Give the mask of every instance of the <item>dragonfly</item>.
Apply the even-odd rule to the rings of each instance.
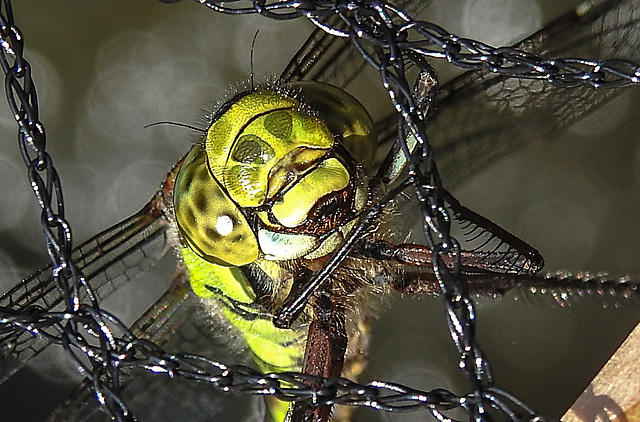
[[[442,109],[443,107],[442,114],[440,115],[444,115],[446,111],[444,104],[443,106]],[[457,176],[463,178],[466,176]],[[540,136],[540,134],[535,134],[538,136]],[[587,100],[582,100],[585,101]],[[439,117],[442,118],[444,117]],[[439,132],[434,132],[437,133]],[[580,117],[579,115],[578,117]],[[434,136],[436,136],[435,134]]]

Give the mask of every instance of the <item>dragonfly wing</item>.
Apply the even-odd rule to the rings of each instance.
[[[172,243],[169,219],[166,212],[166,193],[163,187],[142,210],[133,216],[100,233],[73,250],[72,257],[77,266],[83,273],[99,299],[105,299],[124,284],[152,266],[166,253]],[[64,305],[62,296],[51,275],[51,267],[49,266],[26,278],[0,297],[0,305],[12,309],[23,309],[28,306],[37,306],[51,310],[64,310]],[[0,356],[12,357],[0,373],[0,383],[11,376],[23,363],[46,348],[50,343],[42,337],[7,329],[0,333]],[[80,299],[86,299],[86,293]]]
[[[452,188],[484,169],[491,163],[537,140],[551,139],[567,127],[583,118],[624,91],[620,89],[595,89],[590,86],[567,88],[555,86],[544,80],[530,80],[510,78],[487,71],[469,71],[440,86],[428,119],[427,134],[436,154],[439,171],[447,188]],[[640,37],[640,0],[608,0],[597,2],[586,14],[579,16],[573,12],[562,17],[513,47],[546,57],[586,57],[601,60],[619,57],[637,62],[640,58],[637,42]],[[378,126],[389,142],[395,140],[397,115],[393,114],[379,122]]]
[[[217,315],[211,313],[211,308],[191,291],[185,272],[179,269],[171,286],[165,294],[134,323],[131,329],[138,337],[152,341],[169,353],[191,353],[203,356],[213,356],[226,363],[249,364],[247,354],[241,354],[242,347],[229,347],[241,341]],[[163,375],[137,369],[132,373],[121,376],[126,404],[136,415],[142,415],[149,420],[174,420],[205,421],[223,411],[228,415],[236,400],[244,405],[236,407],[247,412],[246,398],[242,397],[229,400],[228,394],[216,393],[212,387],[205,384],[170,378]],[[79,386],[71,397],[52,414],[48,422],[75,421],[108,421],[112,418],[97,402],[91,383],[85,381]]]
[[[292,82],[300,80],[324,82],[346,89],[368,64],[362,56],[352,45],[348,39],[333,36],[316,27],[311,35],[290,61],[279,77],[282,82]],[[397,6],[413,16],[418,15],[430,2],[403,0],[396,2]],[[340,28],[344,26],[337,17],[332,17],[326,21],[330,25]]]
[[[357,72],[359,68],[351,64],[350,58],[360,57],[350,46],[346,48],[330,46],[324,47],[325,43],[333,42],[334,38],[329,36],[324,42],[316,33],[316,38],[312,38],[304,48],[309,56],[295,64],[292,60],[293,71],[287,70],[283,75],[282,79],[286,81],[294,80],[297,78],[301,78],[326,81],[341,86],[349,83]],[[532,87],[526,85],[529,83],[515,82],[516,88],[510,87],[509,80],[505,80],[493,85],[489,84],[487,88],[490,92],[485,92],[483,87],[485,82],[468,82],[451,85],[453,92],[459,97],[456,103],[456,96],[451,97],[454,100],[447,100],[451,94],[446,94],[447,90],[443,90],[442,105],[439,112],[438,121],[442,119],[443,122],[451,121],[456,119],[452,117],[447,120],[442,117],[447,112],[451,112],[455,117],[454,111],[447,111],[451,108],[459,108],[465,102],[468,94],[463,90],[463,86],[475,87],[475,93],[476,103],[485,101],[492,107],[498,108],[498,105],[503,105],[509,117],[513,114],[521,116],[520,125],[522,126],[526,120],[527,113],[533,114],[533,111],[528,111],[515,107],[517,104],[513,100],[509,100],[506,96],[502,97],[500,90],[509,88],[513,94],[514,88],[521,89],[517,87],[522,83],[525,88],[523,91],[515,91],[521,93],[520,99],[522,103],[526,103],[524,95],[537,95],[539,90],[541,96],[539,102],[551,101],[549,93],[545,96],[541,94],[546,92],[545,84],[541,83],[541,87],[536,86]],[[164,346],[169,350],[187,350],[192,351],[201,350],[201,353],[207,356],[218,356],[218,349],[213,354],[210,345],[204,344],[202,348],[190,345],[192,340],[208,342],[202,339],[203,336],[196,336],[198,329],[192,330],[184,323],[193,321],[193,318],[189,317],[182,318],[177,312],[173,314],[172,318],[175,318],[176,324],[168,320],[165,324],[164,319],[154,319],[152,313],[152,309],[141,318],[147,322],[140,325],[137,329],[141,329],[140,333],[161,341],[164,337],[168,338],[167,342]],[[130,387],[137,391],[126,397],[136,397],[126,401],[133,403],[137,401],[138,396],[145,398],[151,403],[150,407],[152,411],[161,408],[159,401],[178,399],[190,403],[194,400],[197,402],[191,406],[191,410],[200,415],[200,419],[209,420],[217,413],[208,413],[206,410],[212,406],[208,405],[213,403],[214,407],[216,402],[209,397],[205,400],[192,399],[190,392],[185,393],[181,390],[186,384],[195,385],[194,389],[201,391],[211,392],[211,388],[205,384],[181,382],[180,380],[167,380],[168,388],[171,388],[173,392],[168,396],[151,389],[151,385],[157,382],[158,375],[145,374],[133,377],[132,385],[141,385],[138,387]],[[459,155],[462,161],[469,153],[461,146],[465,146],[470,149],[473,144],[479,141],[480,145],[477,147],[476,155],[480,156],[486,153],[493,154],[494,158],[500,154],[492,152],[496,147],[488,142],[482,143],[484,137],[468,138],[459,134],[455,136],[443,137],[443,145],[439,148],[443,151],[442,155],[448,152],[446,146],[451,146],[451,156]],[[183,299],[167,300],[166,305],[171,306],[178,306],[180,311],[190,315],[191,310],[195,309],[196,304],[191,305],[188,296],[183,296]],[[495,138],[490,138],[490,132],[498,122],[501,124],[499,130],[503,132],[505,123],[502,119],[490,119],[490,124],[480,129],[476,128],[470,136],[477,132],[487,131],[487,135],[492,142],[495,142]],[[162,418],[154,419],[155,420],[174,420],[178,419],[199,420],[198,418],[190,418],[191,414],[185,418],[186,414],[182,413],[173,418],[164,413]],[[325,51],[330,52],[335,50],[339,56],[329,56],[332,57],[346,57],[342,59],[324,59],[324,63],[319,57],[324,57]],[[474,172],[465,170],[460,176],[460,180],[466,178]],[[452,171],[453,165],[449,163],[443,167],[443,172]],[[435,142],[440,135],[434,135],[442,132],[435,131],[433,137]],[[445,123],[439,123],[443,129],[448,129]],[[149,382],[148,376],[154,376],[153,383]],[[140,415],[145,414],[146,418],[148,413],[143,410]],[[164,228],[165,234],[168,227],[165,223]],[[314,76],[315,69],[324,69],[321,71],[317,71]],[[455,147],[456,142],[461,143],[459,147]],[[449,103],[446,101],[454,101],[448,108]],[[627,53],[616,53],[615,55],[623,55]],[[581,98],[581,101],[586,103],[588,101]],[[194,316],[201,314],[194,311]],[[567,97],[565,96],[564,101],[566,105]],[[483,113],[490,115],[491,111]],[[466,126],[463,124],[457,124],[457,126]],[[241,398],[245,404],[246,398]],[[580,112],[574,110],[575,114]],[[183,342],[189,340],[188,344]],[[341,56],[346,53],[348,56]],[[173,325],[175,328],[168,327]],[[454,107],[453,104],[459,104]],[[181,303],[180,300],[186,300]],[[343,73],[347,71],[351,73]]]

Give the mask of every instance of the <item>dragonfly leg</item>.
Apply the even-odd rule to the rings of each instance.
[[[364,239],[360,244],[359,255],[381,261],[389,261],[410,266],[428,268],[432,267],[432,254],[430,249],[425,245],[411,243],[395,244],[384,240],[372,239]],[[501,252],[463,251],[460,254],[460,263],[465,274],[500,273],[520,274],[525,273],[520,268],[503,265],[508,258],[516,258],[520,256],[519,252]],[[454,261],[453,256],[447,255],[441,255],[444,262],[448,267],[453,267]]]
[[[373,180],[380,181],[385,185],[389,185],[398,179],[408,162],[406,153],[412,154],[418,145],[416,140],[413,136],[409,136],[404,140],[397,139],[380,166],[376,176]],[[435,96],[438,80],[435,71],[423,58],[412,54],[409,58],[420,68],[420,73],[414,85],[414,97],[416,100],[416,106],[424,117],[426,117]],[[406,143],[406,152],[403,144],[403,143]],[[374,192],[378,188],[374,186]]]
[[[578,273],[536,274],[532,272],[518,272],[500,265],[490,265],[493,261],[492,254],[462,251],[460,259],[470,293],[488,295],[502,295],[513,289],[533,292],[547,292],[553,295],[561,306],[572,299],[587,296],[598,296],[603,298],[604,303],[614,301],[638,298],[640,282],[637,277],[626,277],[618,278],[605,275]],[[366,258],[386,262],[387,267],[379,280],[395,290],[407,294],[439,294],[441,290],[439,283],[432,269],[431,260],[431,252],[425,245],[409,244],[396,245],[386,241],[366,239],[360,245],[359,253]],[[445,265],[452,265],[452,258],[444,256]]]
[[[339,301],[326,291],[322,291],[315,294],[313,299],[314,317],[310,326],[302,372],[306,374],[326,378],[339,377],[342,371],[347,345],[347,336],[345,328],[345,311]],[[319,422],[328,422],[332,406],[326,405],[314,407],[309,401],[296,403],[293,410],[292,422],[310,421]],[[310,387],[314,388],[318,386],[310,382]]]

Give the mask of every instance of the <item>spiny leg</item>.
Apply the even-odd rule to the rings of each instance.
[[[462,267],[470,292],[475,294],[500,295],[514,289],[534,291],[550,291],[561,305],[574,296],[592,295],[609,296],[626,299],[637,297],[639,292],[640,279],[627,277],[619,278],[598,275],[561,273],[541,275],[513,267],[495,265],[495,258],[502,258],[502,253],[470,252],[465,251],[460,255]],[[409,244],[395,244],[386,241],[366,239],[359,250],[360,256],[378,261],[384,261],[388,264],[387,271],[380,275],[382,281],[401,293],[412,294],[440,294],[440,287],[437,279],[431,268],[431,252],[425,245]],[[445,265],[452,265],[453,261],[450,257],[445,257]]]
[[[347,344],[347,336],[345,328],[345,311],[344,307],[328,288],[316,293],[313,298],[314,317],[310,326],[302,372],[309,375],[327,378],[339,377],[342,371]],[[291,420],[295,422],[309,421],[318,422],[328,422],[332,406],[326,405],[315,407],[308,401],[296,403]],[[310,382],[310,387],[319,388],[316,384]]]

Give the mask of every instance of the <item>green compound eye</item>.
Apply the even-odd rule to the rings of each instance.
[[[301,90],[303,101],[312,108],[317,115],[328,127],[332,133],[340,136],[341,142],[355,159],[366,168],[372,164],[376,149],[377,141],[373,121],[366,110],[359,101],[345,91],[334,86],[324,83],[305,81],[298,81],[290,85]]]
[[[205,150],[199,145],[195,145],[187,156],[176,179],[174,194],[174,207],[179,229],[184,239],[194,252],[207,261],[221,265],[239,266],[248,264],[257,259],[259,250],[256,238],[246,220],[236,205],[227,195],[210,173],[205,158]]]

